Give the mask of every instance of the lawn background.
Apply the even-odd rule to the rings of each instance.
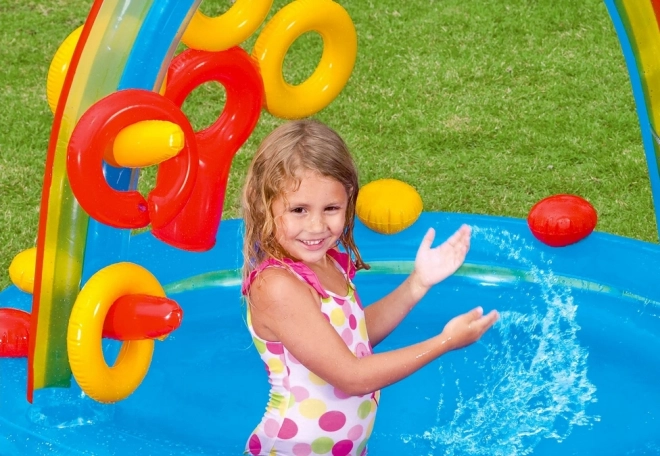
[[[599,212],[598,230],[655,242],[657,237],[648,176],[630,83],[618,40],[602,0],[427,0],[401,1],[341,0],[354,22],[358,33],[358,58],[350,81],[338,98],[315,117],[337,129],[352,150],[360,167],[360,184],[387,177],[405,180],[420,191],[426,211],[446,211],[524,217],[535,202],[554,193],[575,193],[589,200]],[[0,290],[10,284],[6,271],[15,253],[35,245],[45,159],[52,119],[45,97],[46,75],[53,55],[64,38],[84,21],[92,0],[0,0],[0,173]],[[239,191],[250,159],[261,139],[282,121],[264,112],[253,135],[238,153],[232,167],[223,217],[239,217]],[[284,73],[288,82],[298,83],[310,75],[321,54],[322,42],[317,34],[307,34],[295,42],[285,60]],[[183,108],[197,129],[211,124],[222,110],[225,92],[216,84],[205,84],[190,95]],[[204,0],[201,10],[210,15],[220,14],[232,4],[227,0]],[[139,185],[144,192],[153,184],[154,169],[148,169]],[[271,15],[289,2],[275,0]],[[250,52],[253,37],[242,46]]]

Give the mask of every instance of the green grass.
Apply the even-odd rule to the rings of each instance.
[[[385,176],[403,180],[418,188],[427,211],[448,211],[524,217],[535,202],[554,193],[576,193],[591,201],[599,213],[598,230],[655,242],[656,230],[648,177],[628,75],[615,32],[602,0],[485,0],[481,1],[447,0],[383,1],[348,0],[339,2],[349,11],[358,31],[358,57],[351,80],[337,99],[315,117],[333,126],[346,140],[359,163],[362,184]],[[68,33],[83,23],[91,1],[36,1],[0,0],[0,121],[4,128],[0,138],[0,270],[5,271],[16,252],[35,244],[45,157],[52,119],[44,93],[49,60]],[[255,132],[234,159],[223,216],[239,216],[238,193],[251,157],[261,139],[282,121],[264,113]],[[312,73],[322,49],[319,35],[307,34],[295,42],[285,60],[284,76],[293,84]],[[206,84],[192,93],[183,108],[197,128],[211,124],[223,107],[224,92],[218,85]],[[208,14],[218,14],[227,9],[230,2],[205,0],[201,9]],[[146,170],[140,186],[145,191],[152,185],[154,170]],[[0,289],[10,284],[6,273],[0,271]],[[271,14],[288,2],[276,0]],[[249,51],[254,43],[253,37],[242,46]]]

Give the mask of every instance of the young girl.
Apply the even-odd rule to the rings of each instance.
[[[356,270],[367,269],[354,242],[353,233],[358,185],[356,168],[344,142],[333,130],[316,121],[304,120],[287,123],[274,130],[262,143],[251,164],[243,194],[243,207],[245,224],[243,292],[248,302],[247,323],[257,349],[266,367],[271,388],[265,415],[248,440],[245,452],[252,455],[365,455],[367,442],[372,430],[381,389],[408,376],[443,354],[476,342],[499,317],[495,310],[486,315],[478,308],[452,319],[437,336],[414,345],[384,353],[373,354],[372,349],[392,331],[432,286],[454,273],[463,262],[469,246],[470,228],[464,225],[439,247],[431,248],[435,232],[429,228],[417,252],[414,270],[398,288],[377,302],[363,308],[352,280]]]

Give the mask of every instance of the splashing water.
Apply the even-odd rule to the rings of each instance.
[[[518,237],[505,232],[474,228],[473,239],[481,239],[498,246],[500,254],[531,271],[540,292],[527,293],[528,302],[523,304],[525,311],[509,310],[500,312],[500,320],[481,341],[476,349],[466,350],[463,360],[442,363],[439,370],[442,385],[437,410],[436,425],[420,434],[401,436],[404,442],[428,454],[461,455],[528,455],[544,438],[561,442],[569,436],[575,426],[590,426],[601,418],[587,414],[587,405],[596,402],[596,388],[587,377],[587,350],[580,346],[577,335],[580,328],[575,319],[578,308],[569,288],[557,284],[552,271],[540,269],[538,265],[552,264]],[[477,374],[465,377],[466,366],[477,367]]]

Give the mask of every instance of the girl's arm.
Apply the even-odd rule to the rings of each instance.
[[[431,248],[436,233],[432,228],[428,230],[421,243],[416,256],[414,270],[401,285],[388,295],[365,308],[367,330],[371,344],[375,346],[388,336],[427,292],[431,287],[453,274],[463,263],[469,247],[471,232],[469,226],[463,225],[441,245],[435,248]]]
[[[294,357],[320,378],[349,395],[363,395],[382,388],[406,377],[449,350],[460,348],[476,341],[497,320],[497,311],[484,316],[480,308],[459,316],[450,321],[438,335],[420,343],[385,353],[356,358],[320,311],[318,296],[304,283],[285,270],[267,269],[260,274],[260,278],[254,282],[250,291],[250,300],[252,324],[258,335],[266,340],[281,341]]]

